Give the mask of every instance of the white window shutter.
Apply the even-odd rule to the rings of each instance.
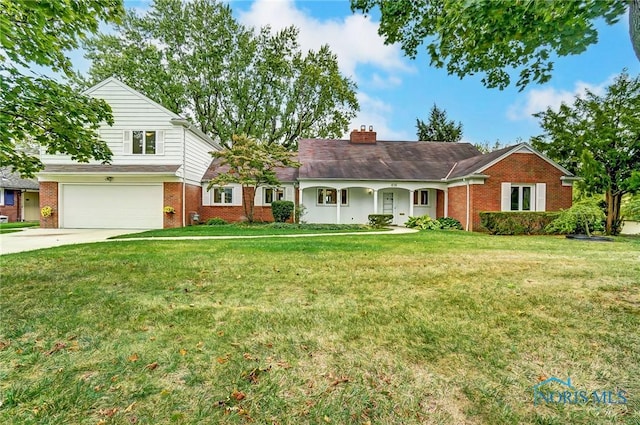
[[[284,192],[285,200],[294,202],[295,200],[295,188],[291,186],[284,187],[285,193]]]
[[[267,188],[263,186],[258,188],[255,193],[254,204],[257,206],[264,206],[264,193],[266,189]]]
[[[243,187],[240,185],[235,185],[231,186],[228,186],[232,188],[232,197],[233,205],[237,205],[241,206],[242,204],[242,197]]]
[[[130,130],[124,130],[123,133],[123,154],[131,154],[132,152],[132,131]]]
[[[538,211],[545,211],[546,209],[546,184],[544,183],[537,183],[536,186],[536,202],[535,206],[536,206],[535,210]]]
[[[208,206],[212,205],[212,195],[213,189],[207,192],[207,188],[208,184],[207,185],[206,183],[202,185],[202,205],[204,206]]]
[[[160,131],[156,131],[156,155],[164,155],[165,134],[165,130],[158,130]]]
[[[511,209],[511,183],[504,182],[502,183],[501,184],[501,210],[504,211],[510,211]]]

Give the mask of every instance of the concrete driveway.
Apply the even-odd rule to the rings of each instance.
[[[53,229],[25,228],[23,231],[4,234],[0,234],[0,255],[28,251],[65,245],[96,242],[104,241],[109,237],[123,234],[139,232],[143,230],[127,229]]]

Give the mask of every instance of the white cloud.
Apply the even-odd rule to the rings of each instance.
[[[374,88],[383,89],[392,88],[401,85],[402,81],[399,77],[391,75],[386,77],[386,78],[382,76],[375,72],[368,83],[370,85]]]
[[[356,79],[356,67],[361,64],[370,65],[388,72],[412,72],[413,68],[407,64],[398,46],[385,45],[383,39],[377,34],[378,24],[367,17],[360,15],[350,15],[343,18],[321,21],[305,13],[296,7],[292,0],[256,0],[247,12],[238,13],[239,19],[244,25],[259,27],[270,25],[273,30],[279,30],[292,25],[296,26],[300,30],[299,41],[303,51],[311,49],[317,50],[326,43],[337,56],[340,68],[343,73]]]
[[[562,103],[569,105],[573,103],[576,97],[581,97],[585,95],[587,89],[597,95],[603,95],[607,86],[613,82],[615,76],[612,76],[600,84],[592,84],[580,81],[576,82],[573,91],[558,89],[552,87],[540,89],[532,89],[527,92],[524,100],[518,101],[510,106],[507,111],[507,118],[512,121],[527,120],[537,120],[531,115],[538,112],[545,111],[548,107],[557,112]]]
[[[416,139],[416,135],[403,131],[397,131],[392,129],[389,125],[389,117],[392,107],[380,99],[372,97],[363,92],[359,92],[357,95],[360,106],[360,110],[358,114],[351,123],[349,131],[343,137],[348,138],[351,130],[356,129],[360,129],[361,124],[367,127],[373,126],[374,131],[377,131],[377,140],[390,140],[407,141]]]

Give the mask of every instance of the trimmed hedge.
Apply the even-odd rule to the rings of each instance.
[[[375,228],[382,228],[390,225],[393,219],[393,214],[368,214],[369,225]]]
[[[283,223],[287,221],[292,215],[294,210],[294,203],[291,201],[273,201],[271,204],[272,214],[275,222]]]
[[[511,211],[507,212],[480,212],[481,223],[484,228],[492,234],[499,235],[537,235],[548,234],[545,228],[553,221],[559,217],[560,212],[543,212],[521,211]]]

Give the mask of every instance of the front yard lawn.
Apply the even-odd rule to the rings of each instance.
[[[12,233],[21,231],[23,228],[32,227],[39,227],[39,221],[32,221],[30,222],[20,222],[0,223],[0,234]]]
[[[243,423],[284,424],[639,424],[640,412],[640,239],[617,238],[613,243],[580,242],[558,237],[497,237],[459,232],[423,232],[414,234],[333,236],[311,238],[180,241],[123,241],[63,247],[3,256],[0,292],[0,423],[147,424]],[[573,391],[610,392],[612,397],[595,403],[534,403],[534,385],[551,377],[571,381]],[[564,387],[552,383],[549,390],[564,391]]]
[[[375,229],[365,225],[333,224],[302,224],[280,223],[256,223],[252,224],[240,223],[238,224],[233,223],[221,225],[208,225],[204,224],[179,228],[160,229],[122,235],[113,237],[110,239],[144,238],[153,237],[174,237],[205,236],[254,236],[300,234],[337,233],[342,233],[376,231],[386,230],[384,229]]]

